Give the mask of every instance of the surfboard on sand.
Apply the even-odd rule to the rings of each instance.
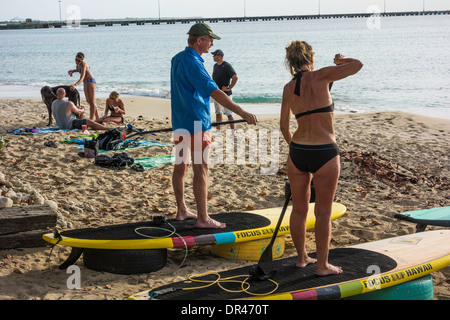
[[[366,243],[343,248],[330,250],[329,261],[332,265],[343,266],[343,274],[320,277],[315,275],[316,268],[314,264],[301,268],[295,267],[296,257],[281,259],[259,265],[266,275],[275,270],[275,275],[269,279],[263,280],[252,279],[249,275],[255,266],[248,266],[221,272],[195,275],[186,280],[147,290],[131,296],[130,300],[147,300],[151,298],[162,300],[190,300],[271,299],[300,300],[320,300],[339,299],[371,292],[410,281],[424,276],[445,267],[450,264],[450,230],[434,230]]]
[[[181,248],[208,245],[243,242],[267,238],[272,236],[282,209],[278,207],[240,212],[231,212],[213,215],[214,219],[226,223],[227,227],[222,229],[201,229],[195,227],[195,219],[180,221],[173,219],[165,221],[153,221],[124,224],[64,231],[58,234],[50,233],[43,235],[43,239],[49,243],[73,247],[96,249],[152,249]],[[288,207],[287,212],[282,222],[278,235],[290,233],[289,222],[291,207]],[[346,212],[346,207],[339,203],[333,203],[332,212],[332,220],[339,218]],[[314,210],[314,203],[310,203],[307,222],[307,229],[313,228],[315,223]]]
[[[220,229],[201,229],[195,227],[195,219],[180,221],[173,219],[167,220],[163,217],[157,217],[152,221],[105,226],[97,228],[89,228],[50,233],[43,235],[43,239],[49,243],[73,247],[71,253],[58,268],[65,269],[75,263],[84,253],[84,264],[89,268],[99,271],[104,271],[123,274],[146,273],[158,270],[166,264],[167,248],[188,248],[196,246],[236,243],[241,243],[270,238],[275,229],[283,208],[269,208],[242,212],[232,212],[214,215],[214,219],[227,224],[226,228]],[[346,212],[346,207],[338,203],[333,203],[332,212],[332,220],[339,218]],[[290,233],[289,220],[291,208],[288,209],[289,214],[285,215],[279,230],[278,236]],[[310,203],[307,220],[307,228],[311,230],[315,226],[314,203]]]
[[[424,231],[428,225],[446,227],[450,227],[450,205],[445,207],[440,207],[407,212],[395,215],[394,217],[398,219],[418,224],[417,225],[417,231]]]

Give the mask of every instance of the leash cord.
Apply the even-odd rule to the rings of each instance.
[[[48,263],[49,269],[50,267],[51,257],[54,249],[58,243],[62,241],[63,239],[58,229],[55,229],[53,233],[55,238],[57,238],[58,239],[56,243],[51,246],[51,249],[46,262]]]
[[[205,273],[199,274],[191,276],[187,279],[193,282],[207,283],[206,285],[197,287],[187,288],[182,288],[182,290],[193,290],[205,288],[216,284],[223,290],[228,292],[235,293],[244,292],[250,295],[259,296],[269,295],[274,292],[278,289],[278,283],[271,279],[267,279],[275,285],[275,288],[269,292],[263,293],[254,293],[249,291],[251,286],[248,281],[251,276],[245,275],[240,275],[232,276],[225,278],[221,279],[221,275],[219,273],[211,272],[207,272]],[[221,283],[231,283],[229,282],[240,283],[241,285],[241,290],[231,290],[224,287]],[[207,276],[205,275],[214,275],[218,278],[214,280],[206,280],[194,279],[193,277]],[[245,280],[233,280],[241,277],[245,277]]]
[[[244,292],[250,295],[257,296],[263,296],[268,295],[274,292],[278,289],[278,283],[270,278],[265,280],[268,280],[274,284],[275,288],[269,292],[263,293],[254,293],[249,291],[251,286],[249,282],[250,276],[246,275],[238,275],[225,278],[221,279],[221,275],[219,273],[211,272],[208,272],[190,276],[188,280],[192,282],[205,283],[205,285],[196,287],[187,288],[183,288],[180,290],[196,290],[208,287],[216,284],[223,290],[227,292],[234,293]],[[186,253],[184,258],[178,269],[184,264],[188,254],[188,248],[187,244],[181,235],[176,233],[176,229],[173,225],[166,221],[165,222],[173,229],[171,230],[166,228],[156,227],[139,227],[134,230],[137,234],[143,237],[155,239],[162,238],[166,238],[170,237],[174,235],[178,236],[183,242],[185,246]],[[153,236],[145,234],[139,232],[139,230],[144,230],[147,229],[153,229],[165,231],[170,233],[168,235],[160,236]],[[231,290],[226,288],[221,284],[226,283],[241,283],[241,290]],[[196,277],[206,276],[209,275],[214,275],[218,278],[214,280],[207,280],[193,279]],[[152,299],[158,296],[157,289],[156,292],[151,294],[150,299]],[[237,278],[241,278],[245,276],[245,280],[234,280]]]

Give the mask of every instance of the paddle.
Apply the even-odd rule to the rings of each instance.
[[[262,254],[258,262],[258,266],[261,263],[273,261],[273,257],[272,253],[273,249],[273,245],[278,233],[281,223],[283,219],[289,203],[291,199],[291,190],[290,188],[286,188],[286,196],[285,194],[286,199],[279,219],[273,235],[271,241]]]
[[[250,267],[249,271],[250,279],[259,281],[263,281],[272,278],[275,274],[277,270],[273,270],[266,274],[260,265],[263,263],[271,262],[273,261],[273,257],[272,253],[273,249],[273,245],[278,233],[281,223],[283,219],[289,203],[291,199],[291,191],[289,181],[286,181],[285,190],[285,195],[286,199],[279,219],[273,235],[269,244],[265,249],[260,258],[257,264]]]
[[[168,132],[173,131],[173,128],[165,128],[161,129],[149,130],[145,130],[138,132],[136,132],[126,137],[128,138],[132,137],[136,135],[145,134],[149,134],[163,132]],[[247,122],[246,120],[242,119],[238,120],[234,120],[222,122],[216,122],[211,124],[211,126],[217,126],[231,124],[236,123],[240,123]]]

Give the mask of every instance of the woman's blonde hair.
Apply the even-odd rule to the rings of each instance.
[[[110,97],[116,100],[116,101],[118,100],[120,95],[117,91],[113,91],[112,93],[111,91]]]
[[[300,70],[302,66],[308,65],[314,63],[314,52],[312,46],[305,41],[300,41],[296,40],[298,41],[293,41],[285,48],[286,52],[286,58],[285,62],[287,67],[292,75],[294,75]]]

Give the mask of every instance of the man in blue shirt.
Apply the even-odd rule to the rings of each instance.
[[[245,111],[235,103],[221,90],[217,86],[204,67],[204,61],[201,56],[204,53],[208,53],[213,44],[214,39],[220,40],[220,37],[215,34],[207,24],[197,23],[191,27],[188,33],[188,45],[184,50],[173,57],[171,64],[171,101],[172,123],[174,135],[176,157],[172,182],[177,203],[177,214],[176,219],[181,220],[192,218],[197,218],[196,226],[200,228],[224,228],[225,224],[210,218],[207,211],[207,189],[208,167],[211,139],[210,97],[228,109],[234,112],[247,121],[247,123],[256,125],[257,121],[256,116]],[[184,188],[185,174],[189,166],[190,160],[193,160],[193,169],[194,173],[193,188],[197,206],[197,214],[190,212],[185,203],[184,196]]]

